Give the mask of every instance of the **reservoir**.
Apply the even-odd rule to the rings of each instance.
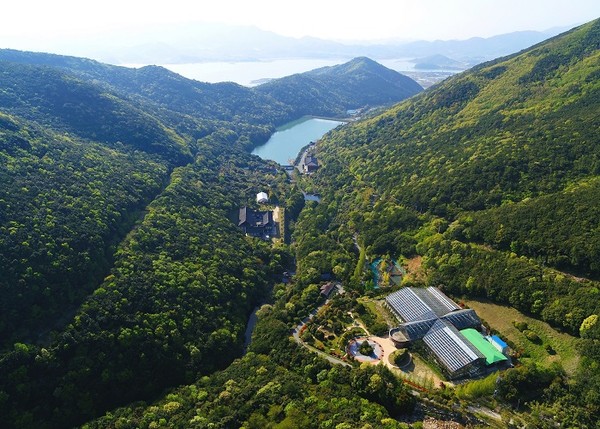
[[[273,160],[283,165],[291,164],[303,147],[319,139],[326,133],[344,122],[340,121],[326,119],[305,117],[299,120],[288,123],[278,129],[265,144],[255,148],[251,153],[259,156],[264,159]]]

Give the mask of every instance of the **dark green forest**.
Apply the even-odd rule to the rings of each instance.
[[[507,204],[489,210],[466,215],[460,219],[460,225],[466,238],[472,241],[485,242],[497,248],[540,259],[543,263],[572,272],[597,279],[600,273],[599,224],[600,214],[598,177],[571,184],[563,191],[525,200],[512,204]]]
[[[114,408],[134,401],[155,400],[168,388],[191,383],[223,369],[242,354],[243,336],[248,316],[256,305],[267,300],[273,284],[294,257],[284,245],[274,246],[244,236],[233,221],[238,208],[252,202],[257,189],[269,188],[272,199],[288,206],[292,218],[302,209],[302,194],[289,183],[286,173],[246,152],[267,139],[276,126],[293,118],[298,107],[287,105],[261,93],[232,83],[206,84],[186,79],[159,67],[128,69],[76,58],[5,50],[0,51],[0,152],[1,162],[0,217],[1,305],[0,318],[0,410],[7,428],[59,428],[79,425]],[[278,397],[280,411],[272,416],[273,421],[284,420],[286,402],[310,390],[319,396],[314,386],[299,384],[288,396]],[[302,379],[290,365],[280,368],[282,383]],[[389,415],[381,406],[367,401],[361,407],[374,410],[376,422]],[[336,92],[333,83],[319,87],[321,105]],[[411,409],[408,396],[405,403],[391,404],[390,413]],[[245,410],[235,422],[262,418]],[[367,102],[352,94],[351,107],[360,108]],[[307,113],[338,113],[315,105]],[[401,384],[380,386],[406,392]],[[218,421],[224,408],[208,420]],[[349,388],[340,398],[352,398]],[[274,337],[285,346],[286,337]],[[269,395],[267,405],[277,407]],[[351,409],[343,399],[341,407]]]
[[[3,146],[0,156],[2,160],[0,198],[2,222],[0,228],[0,287],[2,291],[0,328],[1,348],[10,347],[17,340],[36,340],[58,321],[64,318],[65,308],[68,314],[89,294],[97,287],[112,265],[115,248],[139,218],[146,206],[161,190],[168,177],[169,166],[163,159],[141,152],[121,151],[95,143],[89,143],[44,130],[38,126],[0,114],[0,136]]]
[[[419,428],[424,415],[443,415],[475,427],[486,424],[452,388],[415,392],[382,365],[335,365],[298,345],[291,336],[298,323],[325,300],[318,291],[324,277],[340,280],[347,292],[328,308],[328,316],[358,312],[373,331],[386,331],[358,300],[377,293],[365,265],[377,257],[420,260],[419,273],[403,284],[439,287],[456,299],[481,299],[508,306],[576,337],[579,364],[570,373],[556,364],[519,361],[472,400],[503,412],[497,424],[537,427],[599,427],[595,417],[600,413],[600,283],[598,277],[598,225],[600,26],[598,19],[512,56],[481,64],[397,105],[379,115],[351,123],[328,134],[316,146],[321,167],[310,179],[295,177],[294,183],[277,166],[248,154],[249,149],[266,139],[277,125],[301,115],[339,115],[347,109],[398,102],[420,91],[417,85],[366,59],[277,80],[252,89],[228,83],[214,85],[191,81],[159,67],[127,69],[76,58],[0,50],[0,167],[0,293],[0,414],[8,428],[150,428],[173,427],[224,428]],[[253,203],[256,189],[269,187],[272,200],[284,207],[290,243],[269,243],[244,236],[235,224],[238,207]],[[248,315],[261,304],[249,352],[243,355],[244,332]],[[303,201],[301,187],[320,193],[321,203]],[[283,271],[296,271],[292,283],[281,283]]]

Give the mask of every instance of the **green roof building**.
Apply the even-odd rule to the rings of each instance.
[[[507,360],[507,358],[488,341],[476,330],[471,328],[460,330],[460,333],[464,335],[471,344],[485,356],[487,365],[490,365]]]

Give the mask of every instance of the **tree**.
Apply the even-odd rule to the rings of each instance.
[[[583,338],[588,338],[588,334],[596,325],[598,321],[598,315],[594,314],[593,314],[584,319],[579,329],[580,336]]]
[[[369,356],[373,354],[374,350],[367,340],[364,340],[359,347],[359,351],[362,355]]]

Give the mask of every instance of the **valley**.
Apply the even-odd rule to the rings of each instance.
[[[274,80],[252,88],[231,83],[203,84],[154,65],[133,70],[73,57],[0,49],[0,293],[0,411],[6,428],[369,428],[418,428],[432,418],[467,427],[597,427],[600,353],[597,203],[600,70],[600,20],[595,20],[522,52],[481,64],[425,90],[418,83],[365,57]],[[392,365],[363,363],[345,354],[352,339],[372,336],[376,344],[361,350],[390,358],[389,330],[401,322],[382,303],[389,294],[411,290],[441,296],[452,313],[474,308],[487,330],[509,340],[511,365],[490,374],[448,374],[416,340],[408,348],[413,372],[403,373]],[[305,117],[340,117],[363,107],[378,109],[341,127],[332,121],[278,159],[254,154],[288,122]],[[241,207],[256,209],[277,207],[285,238],[252,237],[235,216]],[[304,160],[305,175],[280,168],[312,139],[318,169]],[[73,307],[78,310],[42,344],[29,341],[32,334],[60,322]],[[247,318],[255,312],[257,321],[249,345],[246,338]],[[259,192],[267,193],[268,207],[256,199]],[[318,201],[304,198],[306,192],[320,196]]]

